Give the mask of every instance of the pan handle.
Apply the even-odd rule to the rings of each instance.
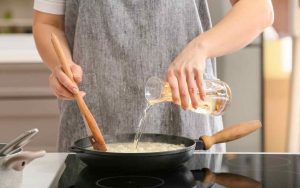
[[[71,146],[69,149],[69,151],[76,153],[84,153],[84,151],[79,148],[75,146]]]
[[[207,168],[204,168],[200,170],[192,170],[192,172],[196,181],[199,181],[205,184],[214,183],[216,183],[225,187],[234,187],[253,188],[261,188],[262,186],[261,182],[259,182],[251,178],[244,176],[236,174],[228,173],[222,173],[224,172],[219,173],[215,173],[211,171],[211,170]]]
[[[200,137],[199,139],[203,141],[204,145],[204,149],[206,150],[210,149],[212,145],[219,143],[223,143],[235,140],[245,136],[255,131],[260,128],[262,126],[260,121],[258,120],[251,120],[253,121],[244,122],[231,126],[222,130],[211,136],[209,136],[205,135]]]

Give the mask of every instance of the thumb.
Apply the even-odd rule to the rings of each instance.
[[[74,63],[72,63],[70,67],[73,74],[74,81],[78,84],[82,81],[82,76],[83,72],[81,67],[78,65]]]

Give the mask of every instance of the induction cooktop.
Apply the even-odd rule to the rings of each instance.
[[[109,172],[102,169],[92,169],[88,167],[77,158],[75,154],[70,154],[65,161],[66,167],[59,181],[59,188],[205,188],[210,187],[219,188],[223,187],[242,188],[258,188],[262,187],[267,188],[300,188],[300,155],[294,154],[271,154],[255,153],[251,154],[241,153],[227,153],[223,154],[215,153],[206,153],[195,153],[191,159],[184,165],[172,170],[166,171],[138,173],[129,173],[125,171]]]

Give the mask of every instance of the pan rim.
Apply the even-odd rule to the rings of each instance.
[[[89,139],[89,137],[85,137],[78,140],[74,142],[74,143],[73,147],[72,145],[71,152],[72,150],[76,153],[81,154],[90,154],[95,155],[110,156],[114,156],[118,157],[123,156],[140,157],[141,156],[145,157],[149,156],[157,156],[175,154],[182,153],[190,151],[195,149],[196,144],[195,140],[186,137],[173,135],[154,133],[142,133],[145,135],[158,136],[171,137],[175,137],[189,141],[192,144],[189,146],[185,146],[184,148],[175,150],[168,151],[150,152],[126,153],[108,152],[98,151],[86,149],[86,147],[82,147],[78,146],[78,143],[83,140]],[[123,134],[118,134],[121,135],[131,135],[135,133],[125,133]],[[79,152],[75,150],[79,150],[81,152]],[[90,147],[91,145],[87,146]],[[72,149],[72,148],[76,148],[74,149]]]

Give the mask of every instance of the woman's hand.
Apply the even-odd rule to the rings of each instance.
[[[205,92],[203,86],[203,74],[205,70],[205,61],[207,57],[205,54],[205,50],[201,47],[198,37],[194,38],[182,51],[175,59],[171,64],[168,69],[166,77],[166,81],[170,84],[170,86],[172,93],[173,103],[181,104],[182,108],[186,110],[189,106],[190,100],[192,105],[195,109],[198,107],[200,100],[204,100],[205,96]]]
[[[71,80],[68,77],[63,71],[61,66],[57,66],[52,70],[52,74],[49,77],[49,84],[55,96],[60,99],[65,100],[73,100],[74,96],[72,95],[79,93],[83,96],[87,93],[80,91],[77,85],[78,84],[82,81],[82,74],[83,74],[82,70],[80,66],[72,62],[70,65],[71,70],[73,74],[73,76],[75,83]]]

